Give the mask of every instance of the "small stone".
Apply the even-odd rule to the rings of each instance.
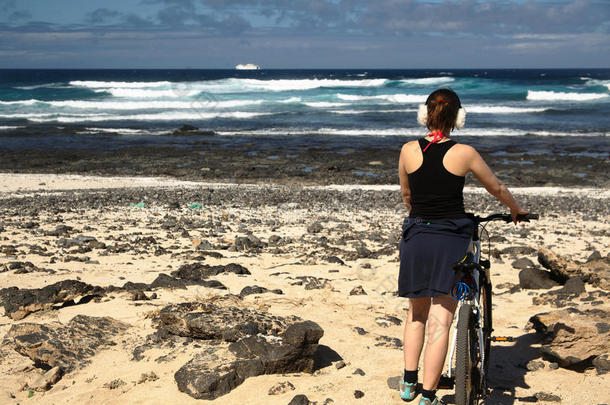
[[[334,263],[338,264],[343,265],[345,264],[343,260],[336,256],[327,256],[323,258],[330,263]]]
[[[126,385],[126,383],[121,379],[116,379],[112,381],[103,385],[104,388],[107,388],[113,390],[121,387],[122,386]]]
[[[308,226],[307,229],[308,233],[315,234],[321,232],[323,229],[321,222],[317,221]]]
[[[323,405],[327,405],[335,402],[334,401],[334,400],[330,398],[326,398],[324,402],[323,401]]]
[[[293,384],[288,381],[283,381],[276,384],[269,388],[268,395],[278,395],[283,394],[289,391],[295,390],[295,388]]]
[[[142,373],[140,378],[137,384],[141,384],[146,382],[149,381],[155,381],[159,379],[159,377],[152,371],[149,373]]]
[[[526,366],[527,370],[531,371],[535,371],[540,369],[545,368],[545,363],[541,361],[532,360],[528,362]]]
[[[366,374],[362,369],[358,368],[352,373],[355,375],[359,375],[364,376]]]
[[[387,385],[390,389],[397,390],[399,389],[400,383],[403,379],[403,378],[402,374],[401,376],[396,376],[387,378],[386,383],[387,381]]]
[[[55,366],[43,374],[41,374],[35,378],[32,382],[28,383],[28,386],[30,390],[42,392],[47,390],[51,388],[51,386],[61,379],[63,372],[59,366]]]
[[[523,269],[530,268],[534,267],[534,264],[529,258],[523,257],[516,260],[511,263],[511,266],[516,269]]]
[[[145,300],[149,300],[150,299],[143,291],[139,290],[134,290],[136,291],[132,291],[130,295],[130,300],[135,301]]]
[[[587,259],[586,261],[587,263],[590,262],[597,260],[601,260],[602,258],[602,257],[599,251],[596,250],[595,249]]]
[[[361,398],[365,395],[364,392],[363,392],[359,390],[355,390],[354,393],[355,398],[357,399]]]
[[[361,285],[358,285],[351,290],[349,294],[352,295],[367,295],[367,294],[364,289]]]
[[[605,374],[609,372],[610,372],[610,357],[607,353],[602,355],[598,356],[592,361],[593,366],[595,366],[598,375]]]
[[[549,367],[550,369],[555,370],[559,368],[559,367],[558,363],[554,362],[551,362],[549,365]]]
[[[287,404],[290,405],[310,405],[311,402],[309,400],[305,395],[301,394],[299,394],[292,398],[292,400]]]
[[[367,258],[371,256],[373,254],[372,253],[366,246],[362,245],[356,248],[357,256],[359,258]]]
[[[559,396],[552,394],[544,392],[538,392],[533,395],[540,401],[553,402],[561,402],[561,398]]]
[[[341,360],[336,363],[335,364],[336,369],[340,369],[345,367],[346,365],[345,361]]]

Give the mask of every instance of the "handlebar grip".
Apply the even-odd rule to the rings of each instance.
[[[538,220],[539,218],[539,214],[535,214],[527,213],[529,214],[522,215],[518,215],[517,218],[518,221],[522,221],[529,222],[529,220]]]

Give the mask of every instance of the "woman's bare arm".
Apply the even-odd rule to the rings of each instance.
[[[403,200],[408,211],[412,210],[411,209],[411,195],[408,180],[408,175],[406,169],[405,163],[406,159],[406,153],[407,143],[402,148],[399,159],[398,170],[399,178]]]
[[[481,156],[474,148],[469,147],[469,169],[490,194],[496,198],[510,209],[513,220],[516,224],[517,220],[516,217],[520,214],[527,214],[527,211],[523,210],[503,183],[497,178]]]

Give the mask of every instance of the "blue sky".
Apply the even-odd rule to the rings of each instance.
[[[107,0],[103,1],[67,0],[0,0],[0,67],[9,68],[230,68],[239,63],[255,63],[267,68],[447,68],[610,67],[610,0],[256,0]]]

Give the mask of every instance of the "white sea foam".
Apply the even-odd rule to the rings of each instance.
[[[151,114],[119,115],[102,114],[96,115],[72,115],[56,116],[56,114],[42,114],[36,117],[34,113],[29,115],[28,120],[35,122],[60,122],[65,123],[88,122],[123,121],[179,121],[206,120],[218,118],[224,118],[245,119],[272,114],[270,113],[238,112],[190,112],[186,112],[170,112]]]
[[[133,90],[146,90],[150,92],[154,91],[163,94],[174,93],[183,95],[190,92],[200,92],[225,93],[259,91],[268,91],[273,92],[303,90],[330,87],[375,87],[382,86],[389,80],[385,79],[355,80],[321,79],[276,79],[270,80],[230,78],[217,80],[184,82],[110,82],[88,81],[74,81],[69,83],[75,86],[91,88],[97,91],[107,91],[117,96],[128,97],[153,97],[145,93],[139,93]]]
[[[107,81],[70,81],[69,84],[73,86],[81,87],[94,88],[150,88],[154,87],[167,86],[173,84],[167,81],[145,82],[129,82]]]
[[[344,115],[358,114],[373,113],[371,114],[379,113],[383,114],[384,113],[398,113],[415,112],[418,110],[414,109],[396,109],[394,110],[333,110],[329,111],[329,112],[337,114],[346,114]]]
[[[41,88],[70,88],[70,86],[67,86],[62,83],[48,83],[44,84],[26,86],[16,86],[12,88],[23,90],[31,90]]]
[[[479,105],[472,105],[468,106],[465,106],[467,113],[484,114],[508,114],[531,113],[537,113],[546,111],[551,109],[549,108],[539,107],[523,107],[501,106]]]
[[[342,103],[322,102],[304,102],[303,104],[310,107],[315,108],[321,108],[338,107],[346,105],[344,104],[346,103]]]
[[[355,95],[338,93],[337,98],[347,101],[360,101],[381,100],[388,101],[394,103],[418,103],[425,102],[427,96],[423,95],[403,94],[381,95],[364,96],[362,95]]]
[[[298,79],[288,80],[284,79],[270,80],[246,79],[226,79],[228,87],[237,87],[247,91],[256,90],[275,91],[307,90],[312,89],[334,87],[375,87],[384,85],[388,80],[384,79],[358,80],[317,79]]]
[[[43,102],[52,106],[59,107],[67,107],[81,109],[123,110],[161,109],[192,109],[203,108],[207,109],[222,108],[230,108],[251,105],[257,105],[263,103],[263,100],[226,100],[220,101],[195,99],[190,101],[162,101],[158,100],[144,101],[86,101],[74,100]]]
[[[456,79],[449,77],[427,77],[429,78],[401,79],[401,82],[409,84],[422,85],[437,85],[452,82]]]
[[[299,103],[303,100],[302,99],[301,97],[289,97],[291,98],[280,100],[278,100],[278,102],[283,103]]]
[[[585,93],[565,92],[543,91],[536,91],[528,90],[527,100],[544,101],[587,101],[608,98],[608,94],[598,93]]]
[[[603,86],[610,90],[610,80],[602,80],[594,79],[586,77],[581,77],[581,79],[586,81],[585,85],[592,86]]]
[[[0,126],[0,131],[7,130],[9,130],[22,128],[24,127],[16,126]]]
[[[191,97],[199,94],[202,91],[194,89],[168,89],[156,90],[132,88],[107,88],[103,89],[93,90],[98,93],[102,93],[106,92],[116,97],[131,98],[176,98]]]
[[[398,128],[376,129],[363,128],[353,129],[321,128],[289,128],[285,129],[275,128],[247,131],[216,131],[221,135],[307,135],[311,134],[349,136],[426,136],[425,130],[419,127],[412,127],[410,128]],[[579,133],[555,131],[530,131],[508,128],[473,128],[467,129],[465,128],[459,131],[456,131],[455,136],[520,136],[528,135],[541,136],[609,136],[610,132],[590,132],[583,134]]]
[[[42,101],[34,99],[30,99],[28,100],[6,101],[0,101],[0,105],[32,105],[39,102],[43,102]]]

